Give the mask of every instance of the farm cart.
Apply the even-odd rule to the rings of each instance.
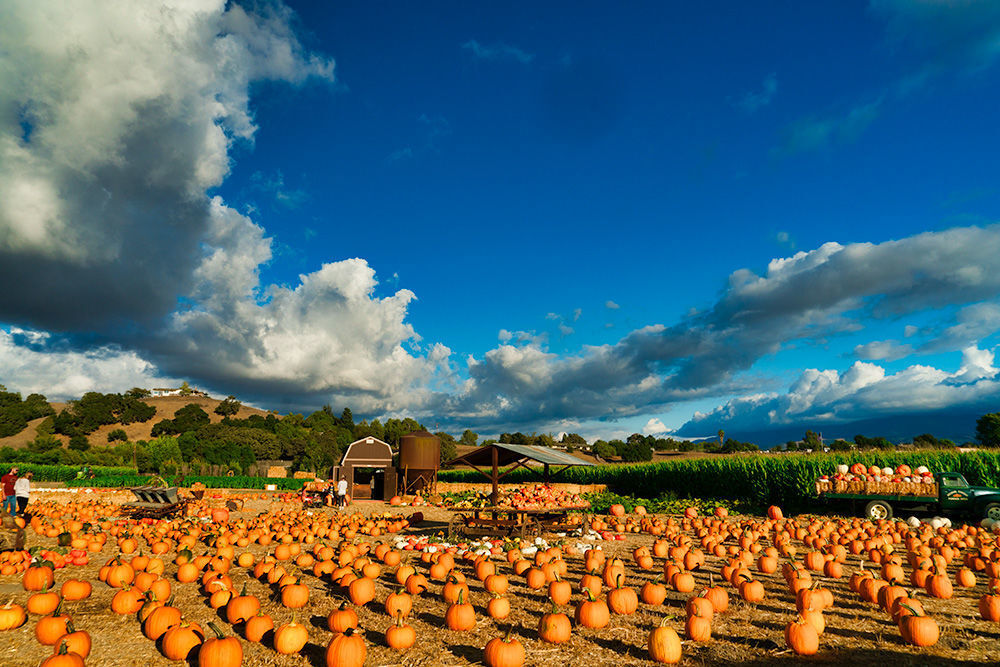
[[[856,513],[859,505],[864,504],[864,515],[872,520],[891,519],[898,512],[927,512],[939,514],[958,514],[1000,521],[1000,490],[991,488],[970,486],[962,474],[955,472],[940,472],[935,474],[935,485],[924,485],[919,494],[907,493],[885,493],[884,489],[891,488],[884,484],[873,494],[867,489],[849,489],[842,491],[836,487],[818,488],[819,497],[823,502],[849,504]]]
[[[132,487],[131,491],[136,498],[133,502],[123,504],[121,508],[122,514],[135,518],[165,518],[183,511],[189,501],[179,497],[177,487],[163,488],[148,486]]]

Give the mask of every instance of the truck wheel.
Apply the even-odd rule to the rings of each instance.
[[[893,515],[892,507],[884,501],[877,500],[871,502],[866,506],[865,513],[866,517],[874,521],[885,519],[891,519]]]
[[[984,509],[984,517],[995,521],[1000,521],[1000,503],[989,503]]]

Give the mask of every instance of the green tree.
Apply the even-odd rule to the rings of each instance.
[[[146,398],[151,396],[151,392],[147,389],[138,387],[133,387],[125,393],[125,395],[135,399],[139,399]]]
[[[109,432],[107,436],[107,440],[109,443],[119,441],[127,441],[128,437],[125,429],[115,429]]]
[[[153,439],[146,444],[146,449],[148,453],[151,467],[161,473],[173,470],[183,461],[183,456],[177,438],[167,436]]]
[[[349,429],[354,429],[354,421],[352,412],[349,407],[345,407],[342,412],[340,419],[341,425]]]
[[[384,427],[384,436],[383,440],[388,444],[394,448],[398,448],[400,438],[408,432],[404,428],[402,421],[394,418],[386,419]]]
[[[593,445],[591,450],[594,455],[601,458],[601,459],[608,460],[617,456],[617,452],[613,446],[607,442],[599,439]]]
[[[179,390],[179,395],[186,397],[191,395],[193,393],[191,388],[187,381],[183,381]]]
[[[830,446],[831,451],[850,451],[852,448],[852,444],[848,441],[841,438],[838,438],[831,443]]]
[[[571,445],[587,446],[587,441],[582,436],[576,433],[564,433],[561,439],[561,443],[566,445],[573,444]]]
[[[196,430],[204,426],[209,425],[211,421],[209,415],[198,404],[190,403],[179,409],[175,413],[173,421],[174,427],[178,433]]]
[[[235,396],[230,395],[216,406],[214,413],[225,417],[232,416],[237,414],[242,404]]]
[[[552,447],[555,445],[555,441],[553,437],[549,434],[540,434],[535,436],[532,443],[537,446],[548,447]]]
[[[372,436],[377,438],[380,440],[385,441],[385,435],[383,426],[378,419],[373,419],[369,426],[370,431]]]
[[[810,430],[807,430],[803,439],[803,443],[807,449],[811,449],[814,451],[821,451],[823,446],[818,434]]]
[[[460,444],[467,446],[476,446],[478,439],[478,434],[469,429],[463,430],[463,432],[459,440]]]
[[[977,420],[976,427],[976,437],[980,445],[987,448],[995,448],[1000,447],[1000,413],[989,413],[983,415]]]
[[[86,451],[90,449],[91,445],[87,437],[81,434],[78,434],[71,437],[68,444],[69,450],[82,451]]]

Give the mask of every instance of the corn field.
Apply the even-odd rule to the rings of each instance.
[[[777,504],[790,508],[809,507],[815,497],[815,482],[822,474],[833,474],[837,465],[858,463],[893,467],[904,463],[913,467],[925,465],[932,471],[954,471],[962,473],[970,484],[1000,488],[1000,451],[947,452],[930,450],[918,452],[861,452],[853,453],[728,455],[715,458],[689,459],[656,463],[573,467],[559,474],[555,481],[583,484],[606,484],[611,491],[626,495],[653,498],[667,492],[688,498],[719,498],[745,501],[762,505]],[[474,470],[452,470],[439,472],[439,480],[459,482],[483,481],[482,475]],[[504,483],[521,483],[542,481],[542,468],[529,470],[519,469],[504,477]]]

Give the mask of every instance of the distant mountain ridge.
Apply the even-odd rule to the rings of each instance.
[[[970,410],[925,411],[866,419],[834,424],[809,422],[772,428],[750,429],[725,429],[726,436],[757,444],[762,449],[769,449],[789,441],[800,441],[808,429],[822,435],[824,441],[828,443],[838,438],[853,440],[854,436],[859,434],[871,437],[884,437],[895,443],[909,443],[917,435],[928,433],[940,439],[948,439],[960,444],[976,441],[976,422],[984,414],[992,410],[979,408]],[[704,435],[706,429],[695,426],[688,429],[682,428],[676,435],[681,436]]]

